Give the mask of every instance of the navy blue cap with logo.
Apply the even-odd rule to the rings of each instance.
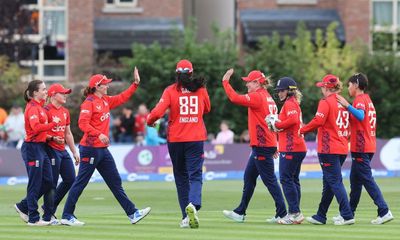
[[[294,79],[293,79],[289,77],[283,77],[278,80],[278,81],[275,88],[276,91],[285,90],[297,89],[297,84]]]

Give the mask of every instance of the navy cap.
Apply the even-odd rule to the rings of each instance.
[[[279,79],[276,85],[275,90],[282,90],[297,89],[297,85],[295,81],[292,78],[288,77],[283,77]]]

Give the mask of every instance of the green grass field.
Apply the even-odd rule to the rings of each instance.
[[[256,239],[358,239],[400,239],[400,178],[391,179],[376,179],[396,219],[388,224],[376,226],[369,224],[370,220],[376,217],[376,208],[365,191],[356,215],[356,224],[351,226],[334,226],[330,218],[338,213],[338,205],[334,202],[328,215],[329,221],[327,225],[317,226],[306,223],[299,225],[273,225],[265,223],[265,219],[274,216],[274,203],[260,180],[248,210],[245,223],[234,223],[222,215],[222,209],[233,209],[239,202],[242,189],[242,181],[213,181],[204,183],[203,200],[203,207],[199,214],[200,220],[200,229],[179,229],[180,215],[174,183],[160,182],[142,182],[124,183],[125,190],[139,208],[151,205],[152,211],[149,216],[136,225],[130,224],[122,209],[104,183],[91,183],[83,193],[78,203],[76,214],[78,218],[87,224],[82,227],[52,226],[46,227],[29,227],[21,221],[12,206],[25,195],[25,185],[9,186],[0,186],[0,239],[86,239],[141,239]],[[320,199],[321,191],[321,180],[302,180],[302,210],[305,216],[309,216],[315,213]],[[346,181],[346,187],[350,184]],[[61,205],[58,216],[62,209]]]

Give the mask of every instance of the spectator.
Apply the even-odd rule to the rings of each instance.
[[[149,112],[146,105],[144,104],[140,104],[138,108],[138,111],[135,117],[135,126],[134,131],[136,135],[142,134],[140,135],[144,136],[145,130],[146,120],[149,113]]]
[[[146,126],[146,130],[145,141],[147,146],[157,146],[161,144],[165,144],[166,143],[166,139],[159,137],[156,127],[152,127]]]
[[[207,142],[209,143],[213,143],[211,142],[215,140],[215,134],[213,133],[208,133],[207,138]]]
[[[248,130],[246,130],[248,129],[244,130],[240,136],[240,143],[248,143],[250,142],[250,138]]]
[[[4,124],[5,130],[7,134],[8,137],[7,142],[7,146],[11,147],[15,147],[17,146],[19,141],[23,141],[25,137],[25,132],[24,123],[25,123],[24,119],[24,115],[21,107],[17,105],[15,105],[10,109],[10,114],[7,118]]]
[[[119,142],[126,143],[133,142],[133,135],[134,137],[133,130],[135,122],[135,121],[132,110],[126,107],[124,107],[122,111],[122,116],[120,117],[121,121],[120,128]]]
[[[139,132],[136,136],[135,141],[135,145],[138,146],[145,146],[146,144],[146,142],[144,136],[142,132]]]
[[[8,115],[7,114],[7,113],[4,108],[0,107],[0,125],[3,125],[4,124],[6,120]]]
[[[158,129],[158,133],[159,137],[166,139],[167,137],[168,122],[168,118],[169,110],[168,108],[166,112],[164,115],[160,120],[159,128]]]
[[[232,144],[234,139],[234,132],[229,129],[229,126],[227,121],[223,120],[220,125],[220,130],[221,130],[217,135],[216,139],[211,142],[213,144]]]
[[[119,142],[120,135],[121,133],[120,129],[121,123],[121,119],[117,117],[118,118],[110,118],[110,127],[112,138],[113,138],[115,142]],[[110,116],[112,116],[111,113]],[[112,128],[111,126],[112,124]]]

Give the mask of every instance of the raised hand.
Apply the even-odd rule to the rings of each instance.
[[[137,68],[135,65],[134,72],[134,83],[138,85],[140,82],[140,76]]]
[[[224,75],[222,79],[222,81],[229,81],[231,76],[233,75],[234,71],[233,67],[232,69],[231,67]]]
[[[348,108],[350,104],[349,103],[343,96],[339,95],[337,95],[337,102],[341,104],[343,107]]]

